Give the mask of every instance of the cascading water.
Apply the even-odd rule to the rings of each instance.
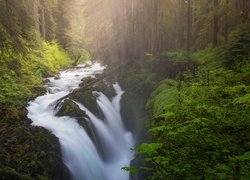
[[[111,102],[102,92],[92,92],[97,98],[97,103],[101,110],[104,116],[103,120],[99,119],[82,104],[75,102],[81,110],[85,111],[89,118],[89,121],[93,127],[96,136],[102,150],[98,149],[95,143],[91,139],[83,127],[79,125],[76,119],[69,117],[55,117],[54,106],[51,106],[56,100],[68,94],[72,89],[76,88],[81,81],[82,78],[89,76],[93,76],[102,72],[104,68],[97,63],[96,63],[89,67],[83,67],[71,70],[61,72],[60,79],[49,78],[50,81],[47,94],[39,97],[29,103],[28,110],[28,116],[32,121],[34,126],[41,126],[51,131],[59,140],[61,147],[64,164],[69,168],[73,180],[129,180],[129,174],[120,168],[124,166],[128,166],[133,156],[133,154],[130,149],[134,146],[133,138],[131,133],[125,130],[120,113],[120,102],[123,92],[117,83],[113,85],[116,95]]]

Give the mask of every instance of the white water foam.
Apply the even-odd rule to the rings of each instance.
[[[37,98],[33,101],[29,102],[28,111],[28,117],[33,121],[32,125],[44,127],[53,133],[59,140],[61,146],[63,159],[64,163],[69,169],[73,179],[78,180],[128,180],[130,174],[120,169],[124,166],[129,166],[130,162],[133,157],[133,154],[130,149],[134,146],[134,142],[132,134],[125,130],[123,122],[120,113],[120,102],[123,92],[118,83],[113,85],[116,93],[115,97],[110,101],[102,92],[95,92],[97,96],[97,103],[101,110],[104,116],[103,120],[100,119],[87,109],[84,105],[77,102],[76,103],[88,116],[103,153],[105,159],[100,155],[100,151],[86,132],[84,128],[79,125],[76,119],[68,117],[56,117],[54,114],[54,106],[50,105],[58,99],[66,95],[75,88],[77,87],[83,77],[93,76],[102,72],[104,67],[97,63],[87,67],[84,66],[61,72],[59,79],[49,78],[50,82],[48,85],[48,93]]]

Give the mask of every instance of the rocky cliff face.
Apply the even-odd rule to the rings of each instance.
[[[23,114],[18,117],[14,119],[9,119],[5,117],[1,117],[1,126],[5,126],[7,128],[1,128],[0,135],[0,173],[1,179],[39,179],[43,178],[58,179],[70,179],[69,173],[67,169],[63,163],[61,159],[61,155],[60,146],[57,138],[48,131],[42,128],[30,126],[31,121],[27,118],[27,114],[26,110],[22,110]]]

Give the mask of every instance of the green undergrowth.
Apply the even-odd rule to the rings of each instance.
[[[47,42],[43,40],[34,32],[30,32],[35,38],[30,39],[25,39],[20,36],[18,40],[21,44],[21,49],[16,49],[16,43],[4,29],[5,28],[0,27],[0,35],[3,40],[1,43],[0,58],[0,103],[0,111],[3,112],[4,111],[6,115],[11,117],[18,116],[19,111],[20,107],[22,107],[26,105],[28,99],[35,96],[43,91],[43,77],[49,76],[58,73],[61,68],[65,67],[70,65],[71,61],[68,55],[55,41],[51,42]]]
[[[0,179],[57,179],[57,177],[67,177],[67,172],[61,160],[60,146],[58,140],[49,132],[42,128],[30,126],[30,121],[27,117],[27,111],[25,110],[28,101],[45,91],[43,82],[43,78],[49,76],[59,73],[59,70],[70,65],[71,61],[67,52],[62,49],[56,41],[48,42],[42,40],[36,32],[32,30],[26,35],[12,36],[6,31],[4,27],[0,24],[0,112]]]
[[[180,51],[165,51],[161,53],[161,57],[164,58],[173,60],[178,61],[187,61],[185,60],[189,59],[189,53],[187,53],[187,52],[183,50],[178,50]]]
[[[182,81],[168,79],[163,81],[159,87],[152,93],[147,105],[151,119],[149,123],[152,141],[161,145],[155,149],[153,154],[142,146],[139,151],[148,155],[147,161],[151,162],[155,165],[153,169],[154,173],[152,179],[178,178],[201,179],[204,177],[210,179],[233,179],[236,177],[240,179],[246,179],[250,176],[250,171],[249,167],[250,163],[250,138],[249,130],[250,128],[250,83],[246,80],[250,78],[249,70],[249,66],[246,66],[245,73],[237,73],[223,68],[211,70],[209,76],[204,68],[200,68],[197,72],[198,76],[187,80],[186,76]]]
[[[136,148],[136,152],[145,156],[144,160],[151,165],[149,166],[140,167],[139,171],[152,172],[148,179],[240,179],[249,179],[250,175],[250,77],[250,71],[249,50],[247,54],[246,52],[250,46],[249,30],[242,26],[232,33],[228,44],[214,49],[210,47],[196,52],[190,55],[194,61],[198,61],[199,65],[193,72],[188,70],[180,72],[176,77],[163,80],[150,96],[147,103],[147,110],[149,114],[149,118],[148,125],[152,140],[152,143],[145,143]]]

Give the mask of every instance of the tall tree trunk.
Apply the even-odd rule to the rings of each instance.
[[[7,10],[9,7],[9,0],[5,0],[5,6]]]
[[[189,53],[190,49],[190,44],[192,36],[191,34],[192,30],[192,4],[191,6],[192,0],[189,0],[187,1],[188,5],[187,3],[188,8],[187,17],[188,15],[187,20],[187,44],[186,49]]]
[[[225,40],[226,44],[228,41],[228,19],[229,5],[229,0],[226,0],[226,6],[225,19],[225,23],[224,32],[225,34],[224,35]]]
[[[127,24],[128,28],[126,29],[128,29],[127,34],[128,32],[126,39],[127,37],[127,56],[129,59],[133,58],[133,34],[134,36],[133,30],[134,26],[133,28],[133,0],[128,0],[127,3],[126,7],[127,11],[126,9],[127,15]]]
[[[234,20],[233,25],[236,26],[239,22],[240,14],[240,10],[239,5],[240,7],[239,2],[241,0],[233,0],[233,12]]]
[[[179,43],[178,48],[181,48],[181,50],[184,46],[184,35],[185,29],[184,25],[183,20],[185,16],[184,11],[184,2],[183,0],[179,0],[179,16],[178,20],[179,32],[178,39]]]
[[[45,20],[45,11],[43,6],[41,9],[41,25],[40,23],[41,29],[41,34],[44,39],[46,39],[46,35]]]
[[[132,18],[131,16],[132,20],[132,38],[133,44],[132,55],[133,53],[132,57],[135,59],[136,59],[137,53],[137,41],[136,43],[137,37],[136,39],[137,31],[137,24],[136,20],[137,16],[136,9],[137,5],[135,1],[136,0],[132,0]]]
[[[241,9],[242,13],[242,22],[244,23],[248,21],[248,12],[249,14],[248,5],[248,1],[250,0],[241,0],[243,1],[242,4],[242,11]]]
[[[126,58],[127,60],[126,55],[127,55],[126,53],[126,49],[127,45],[126,47],[127,38],[126,36],[128,32],[127,31],[128,26],[127,19],[126,5],[126,1],[124,0],[122,0],[120,6],[118,6],[120,12],[118,12],[119,14],[119,23],[121,23],[118,28],[120,28],[119,30],[121,32],[119,32],[121,40],[120,43],[120,56],[121,64],[125,64],[126,62]],[[121,28],[122,26],[122,24],[123,24],[125,28]]]
[[[214,0],[214,9],[215,13],[214,11],[213,24],[213,46],[216,47],[218,43],[218,0]]]
[[[39,1],[35,0],[33,2],[33,12],[34,26],[38,33],[40,31],[39,24],[39,8],[40,4],[39,6]]]
[[[145,33],[143,25],[143,19],[144,21],[143,14],[143,5],[142,0],[138,0],[137,3],[138,3],[137,6],[137,29],[138,35],[137,33],[138,39],[138,56],[142,64],[143,59],[144,61],[145,48],[144,33]]]
[[[158,23],[157,19],[158,21],[158,2],[159,4],[158,0],[152,0],[151,3],[152,6],[151,7],[152,20],[151,39],[150,52],[151,54],[155,54],[157,50],[155,41],[157,41],[157,35]]]

